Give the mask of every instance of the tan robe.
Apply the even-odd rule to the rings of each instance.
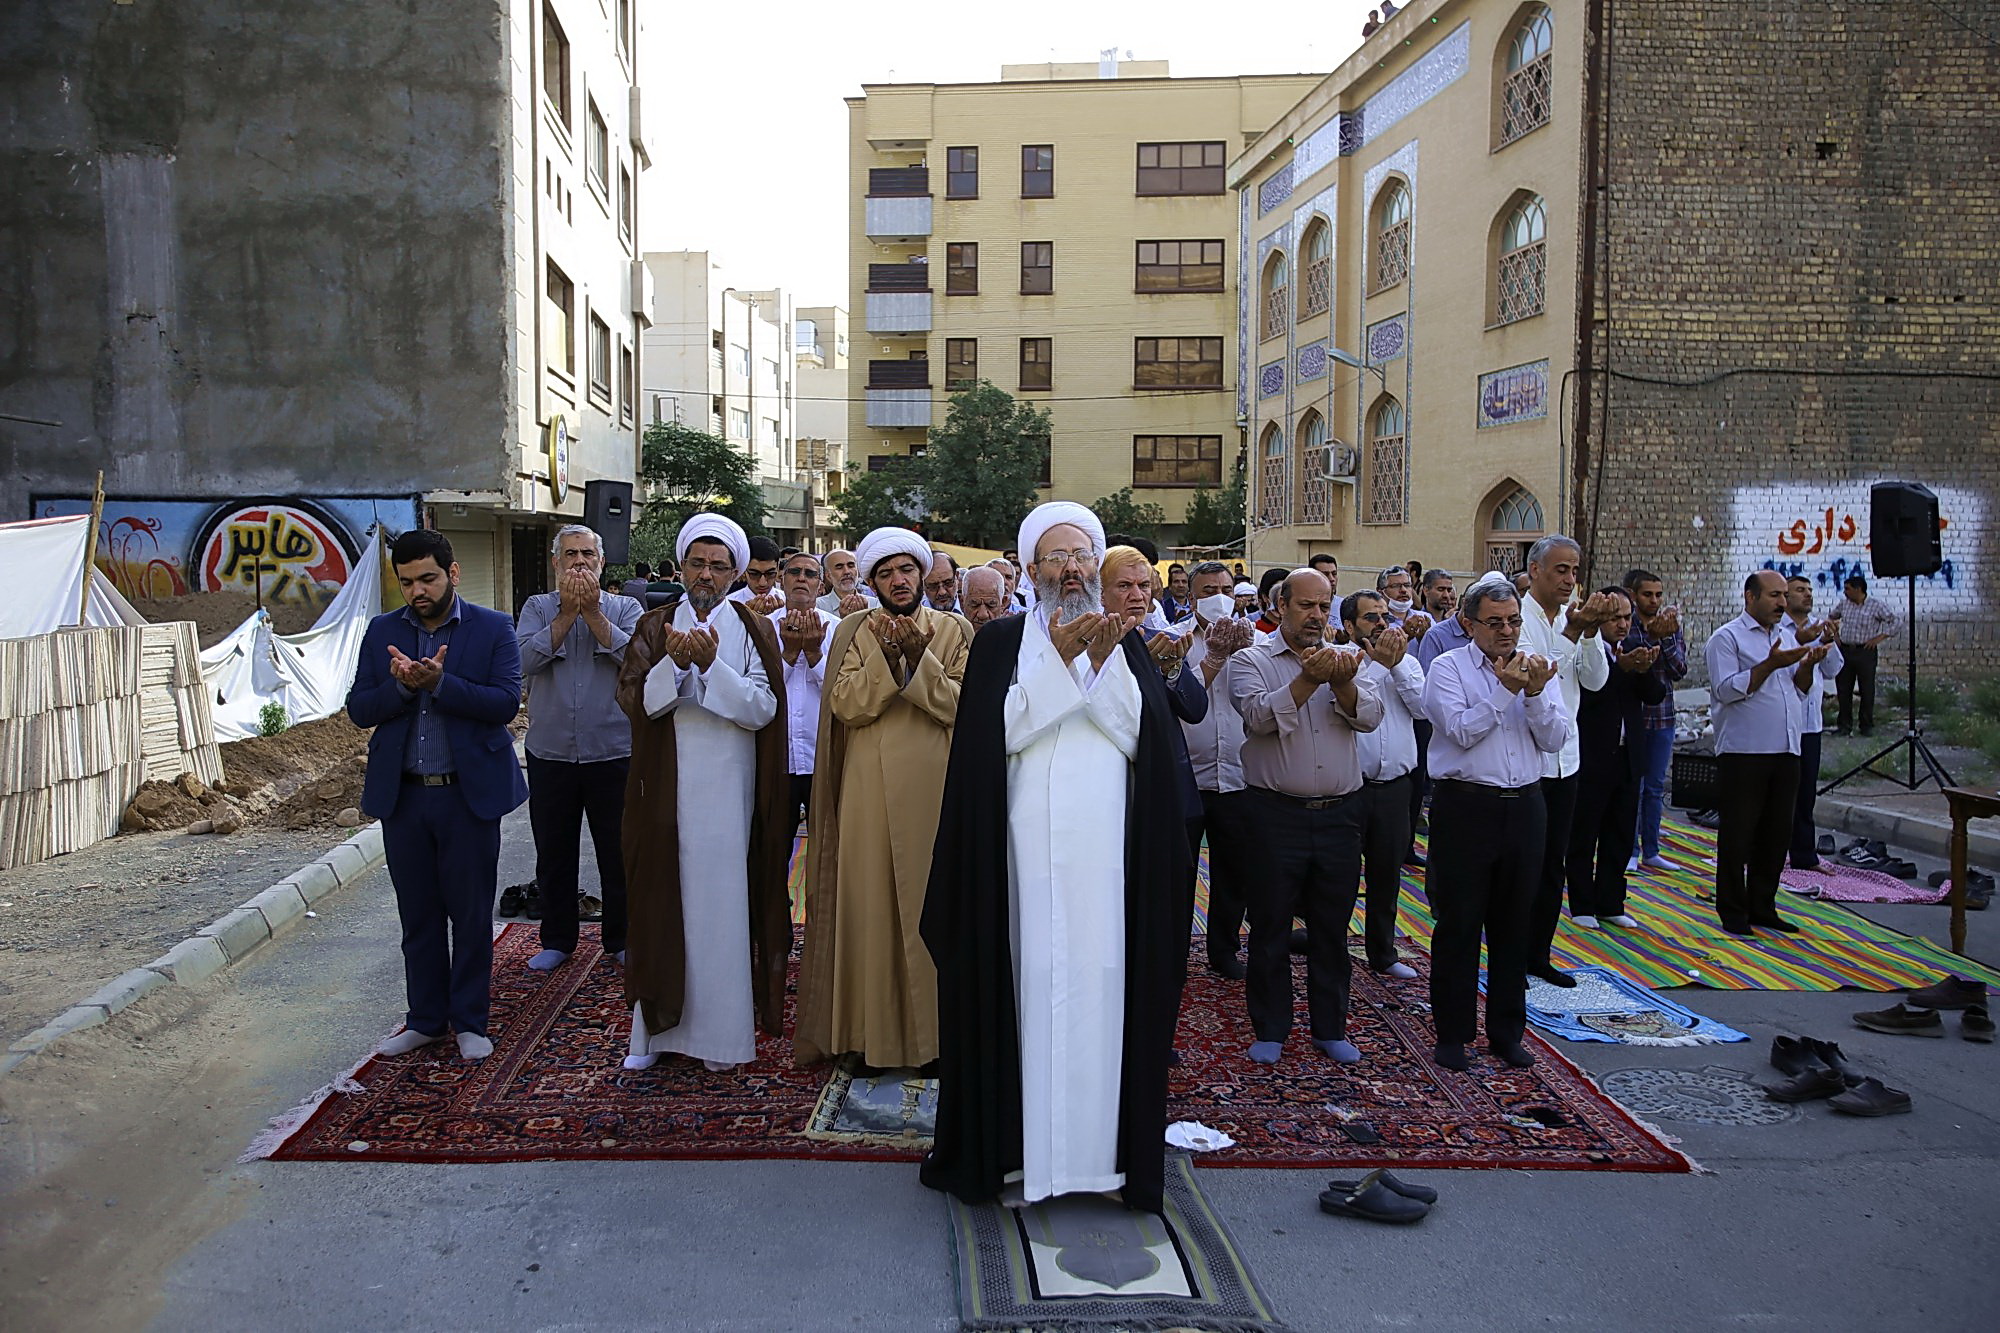
[[[939,1055],[936,969],[919,931],[952,735],[972,629],[961,616],[925,607],[915,617],[934,637],[907,682],[898,681],[864,611],[843,619],[830,646],[811,804],[805,939],[800,974],[794,1048],[796,1062],[806,1065],[841,1053],[858,1052],[868,1064],[890,1068],[924,1066]]]

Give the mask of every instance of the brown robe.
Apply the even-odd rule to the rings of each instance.
[[[639,1005],[648,1031],[658,1033],[680,1025],[684,1001],[686,950],[680,878],[676,733],[671,712],[657,720],[647,717],[643,700],[646,676],[664,656],[664,631],[670,627],[678,601],[644,614],[631,636],[619,677],[618,702],[631,721],[633,741],[621,838],[628,902],[628,962],[625,969],[625,1002]],[[756,777],[747,861],[753,998],[759,1025],[768,1035],[783,1036],[785,978],[792,939],[787,880],[796,825],[790,803],[782,661],[774,626],[738,602],[726,602],[742,619],[778,700],[773,720],[755,733]]]
[[[924,1066],[938,1056],[936,971],[919,931],[959,691],[973,630],[963,616],[923,606],[915,618],[934,637],[909,681],[899,683],[864,611],[844,617],[829,646],[811,800],[805,939],[800,970],[794,1046],[795,1062],[804,1066],[851,1050],[881,1068]],[[864,727],[870,764],[849,772],[850,751]],[[841,719],[840,712],[868,720],[855,725]]]

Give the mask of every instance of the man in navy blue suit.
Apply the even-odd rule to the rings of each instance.
[[[373,728],[361,810],[382,821],[386,855],[399,906],[408,1004],[405,1030],[382,1044],[379,1053],[396,1056],[441,1040],[450,1029],[464,1059],[482,1060],[494,1049],[487,1033],[494,901],[502,817],[526,799],[526,787],[507,727],[520,708],[522,668],[512,619],[457,596],[459,573],[448,539],[434,530],[403,532],[391,546],[391,560],[407,606],[374,618],[366,632],[346,709],[356,726]]]

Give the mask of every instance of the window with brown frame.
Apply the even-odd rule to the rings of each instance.
[[[619,392],[619,413],[621,422],[631,423],[636,394],[635,373],[635,359],[632,347],[621,340],[619,351],[620,369]]]
[[[568,129],[572,123],[570,46],[564,30],[552,7],[545,5],[543,13],[544,28],[542,50],[543,58],[542,81],[544,93],[563,126]]]
[[[946,340],[945,379],[947,389],[954,390],[972,387],[978,380],[978,341],[972,338],[950,338]]]
[[[574,311],[575,292],[573,283],[554,262],[547,263],[545,313],[546,345],[549,349],[549,365],[572,378],[575,372]]]
[[[1052,338],[1024,338],[1020,340],[1019,385],[1020,390],[1050,390],[1052,386]]]
[[[1135,244],[1135,290],[1141,292],[1218,292],[1224,290],[1224,241],[1220,239],[1193,240],[1140,240]]]
[[[1033,437],[1033,442],[1039,445],[1041,468],[1037,485],[1041,487],[1050,487],[1052,483],[1051,466],[1052,450],[1050,437]]]
[[[978,243],[949,243],[946,248],[946,294],[978,294]]]
[[[1219,337],[1164,337],[1135,339],[1134,386],[1141,388],[1219,388],[1223,386],[1223,339]]]
[[[605,321],[593,313],[589,322],[588,368],[589,387],[592,395],[604,399],[608,406],[611,395],[611,331]]]
[[[1137,146],[1137,170],[1136,193],[1141,196],[1212,195],[1225,194],[1226,144],[1220,141],[1142,143]]]
[[[1298,316],[1301,321],[1328,311],[1331,303],[1332,281],[1332,234],[1330,224],[1322,218],[1315,221],[1308,230],[1304,243],[1305,269],[1304,291],[1299,304]]]
[[[1174,487],[1217,486],[1221,485],[1221,437],[1217,435],[1146,435],[1133,437],[1133,487]]]
[[[1052,242],[1022,242],[1021,247],[1021,268],[1020,291],[1025,294],[1047,294],[1052,292]]]
[[[978,197],[978,148],[969,146],[947,148],[947,185],[946,198],[951,199],[970,199]]]
[[[1508,71],[1502,90],[1503,113],[1499,146],[1505,146],[1549,121],[1551,104],[1552,58],[1552,22],[1549,8],[1543,7],[1528,16],[1516,30],[1511,40],[1507,65]]]
[[[1374,291],[1386,290],[1404,281],[1409,271],[1411,228],[1411,195],[1401,181],[1392,180],[1379,196],[1376,211]]]
[[[1494,324],[1504,324],[1544,313],[1546,267],[1545,216],[1542,197],[1532,196],[1522,200],[1511,212],[1503,226],[1500,242]]]
[[[1053,198],[1054,156],[1053,145],[1039,145],[1023,145],[1022,152],[1021,198]]]

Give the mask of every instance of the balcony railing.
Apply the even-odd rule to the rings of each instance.
[[[871,264],[869,266],[867,290],[871,292],[896,292],[929,291],[931,287],[930,268],[928,264],[907,263],[897,264]]]
[[[868,388],[881,389],[929,388],[931,384],[928,360],[878,360],[869,360]]]
[[[887,167],[869,169],[868,197],[912,197],[929,195],[928,170],[924,167]]]

